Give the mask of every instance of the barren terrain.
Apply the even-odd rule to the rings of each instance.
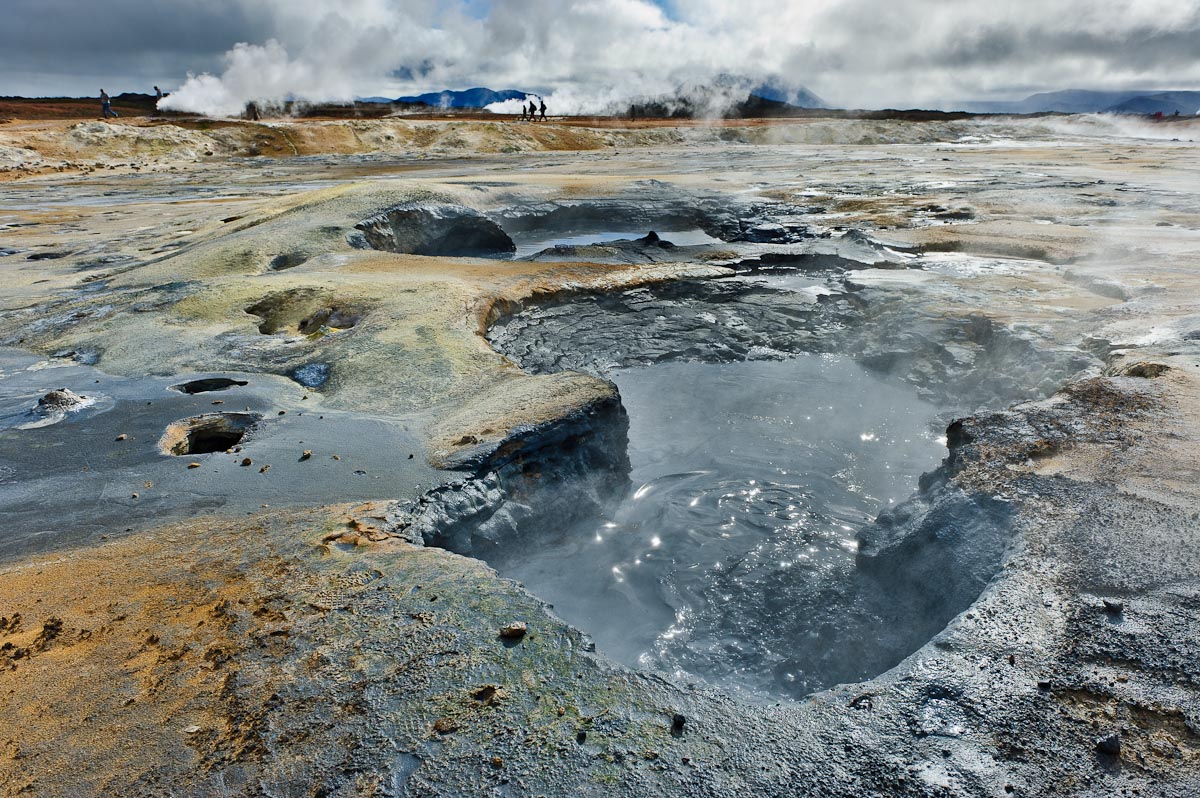
[[[1037,120],[520,123],[475,120],[11,121],[0,126],[0,513],[0,795],[913,795],[1195,795],[1200,789],[1198,554],[1200,547],[1200,199],[1194,125],[1086,118]],[[902,612],[944,598],[935,628],[899,636],[868,680],[836,685],[801,700],[758,701],[688,677],[619,667],[535,596],[470,556],[473,546],[586,516],[626,474],[624,409],[602,366],[621,357],[752,359],[770,343],[773,358],[835,351],[955,408],[942,467],[914,484],[912,500],[854,531],[859,571],[886,587]],[[670,230],[700,229],[712,243],[667,247],[650,238],[591,244],[552,243],[580,232]],[[620,299],[624,321],[571,325],[595,296]],[[818,273],[823,290],[802,302],[769,281]],[[958,520],[968,505],[1001,520],[978,536]],[[532,258],[509,259],[524,241],[547,247]]]

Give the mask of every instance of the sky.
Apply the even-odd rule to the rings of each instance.
[[[1,0],[0,95],[48,96],[151,91],[154,84],[174,93],[177,107],[217,114],[235,114],[247,100],[267,101],[289,96],[321,101],[477,86],[523,89],[552,97],[556,112],[602,111],[618,103],[698,86],[724,74],[805,87],[839,107],[950,107],[962,100],[1016,99],[1038,91],[1062,89],[1200,89],[1200,0],[330,0]]]

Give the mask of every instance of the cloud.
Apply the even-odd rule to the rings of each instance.
[[[356,95],[398,94],[481,85],[545,94],[554,111],[598,111],[626,101],[711,82],[716,76],[783,77],[840,105],[864,107],[938,105],[964,99],[1005,99],[1035,91],[1065,88],[1199,88],[1200,0],[1007,0],[1003,3],[946,2],[942,0],[662,0],[306,0],[175,0],[167,9],[133,0],[5,0],[17,6],[18,24],[0,30],[0,65],[28,76],[28,63],[40,62],[64,75],[72,69],[110,75],[121,69],[141,77],[151,69],[193,72],[173,102],[233,114],[243,102],[295,96],[315,100],[349,99]]]
[[[199,71],[219,69],[222,55],[239,41],[266,41],[275,25],[274,11],[269,4],[239,0],[173,0],[169,3],[147,3],[143,0],[3,0],[0,27],[0,94],[49,95],[96,94],[101,86],[113,93],[127,90],[149,92],[155,83],[165,87],[178,81],[187,70]]]

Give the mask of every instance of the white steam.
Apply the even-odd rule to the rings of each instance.
[[[270,40],[264,45],[237,44],[226,56],[227,68],[219,78],[209,74],[191,75],[180,90],[158,102],[159,109],[196,112],[215,117],[232,116],[241,113],[250,101],[267,107],[295,97],[314,102],[347,100],[353,97],[353,84],[345,72],[327,69],[303,59],[291,59],[282,45],[276,40]]]
[[[931,107],[963,99],[1013,98],[1049,87],[1138,88],[1200,86],[1200,60],[1193,58],[1200,0],[1129,0],[1100,8],[1091,0],[1011,0],[1007,4],[947,3],[942,0],[808,0],[798,4],[773,0],[470,0],[466,3],[419,0],[232,0],[268,13],[272,38],[264,43],[243,43],[228,52],[222,75],[192,75],[161,107],[220,115],[238,114],[251,100],[265,106],[289,98],[319,102],[351,100],[355,96],[408,94],[474,86],[527,91],[546,97],[549,114],[606,112],[695,88],[689,100],[712,109],[740,100],[741,87],[772,78],[789,87],[805,86],[840,107]],[[722,76],[733,76],[736,90],[711,90]]]

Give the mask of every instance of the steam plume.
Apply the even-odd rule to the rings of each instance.
[[[248,101],[269,102],[291,97],[315,101],[350,100],[356,95],[386,95],[479,85],[521,89],[544,96],[556,113],[609,111],[616,104],[675,93],[689,86],[706,86],[723,74],[753,82],[780,75],[789,86],[804,85],[840,106],[937,105],[964,98],[1013,97],[1053,85],[1107,88],[1200,86],[1200,61],[1194,58],[1194,42],[1200,39],[1200,0],[1130,0],[1099,6],[1091,0],[1013,0],[1003,5],[922,0],[814,0],[799,4],[772,0],[578,0],[472,0],[460,4],[426,0],[240,0],[269,10],[273,37],[261,43],[240,43],[227,54],[223,73],[193,75],[162,107],[216,114],[236,114]]]

